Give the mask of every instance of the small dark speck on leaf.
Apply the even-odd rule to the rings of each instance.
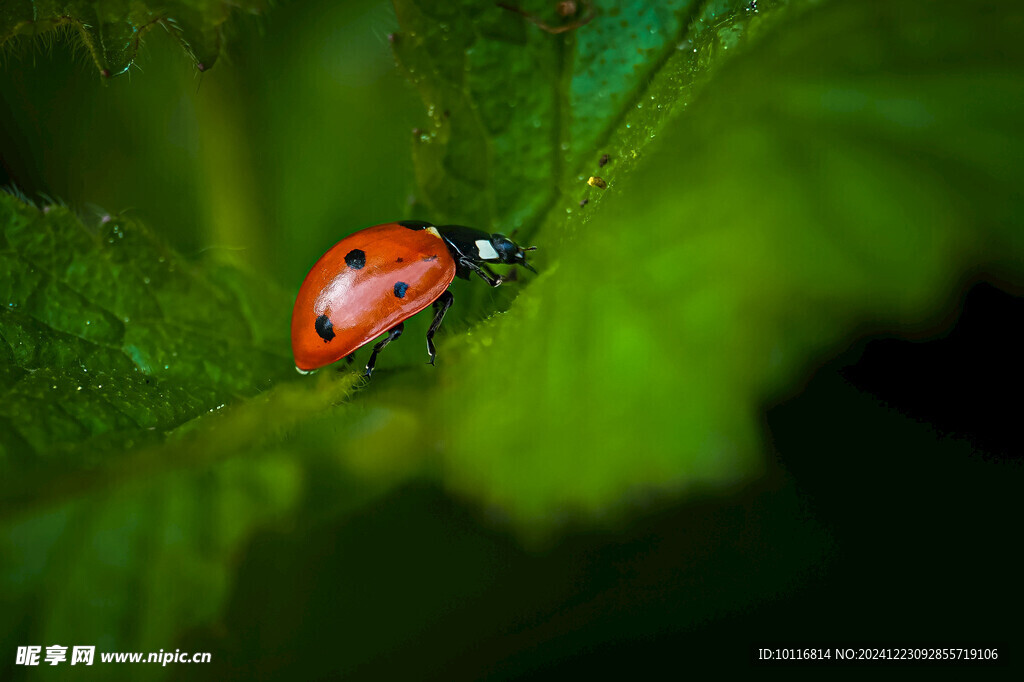
[[[579,205],[581,208],[583,207],[589,203],[589,199],[585,198],[580,200]]]
[[[599,160],[599,167],[604,167],[610,160],[610,155],[606,153],[601,156]]]

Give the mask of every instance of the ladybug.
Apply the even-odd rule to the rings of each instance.
[[[422,221],[401,221],[366,228],[349,235],[330,248],[314,265],[302,283],[293,310],[291,329],[292,348],[297,371],[307,373],[346,357],[386,331],[388,335],[373,347],[364,375],[370,378],[379,352],[403,333],[405,320],[433,303],[434,317],[426,336],[429,363],[433,365],[436,355],[433,337],[455,297],[448,289],[455,276],[468,280],[474,272],[494,288],[504,281],[490,269],[488,263],[515,264],[537,272],[525,259],[525,252],[537,247],[523,248],[502,235],[462,226],[436,226]]]

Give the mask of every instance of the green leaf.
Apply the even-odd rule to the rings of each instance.
[[[67,34],[81,44],[103,77],[109,77],[125,73],[136,59],[145,37],[155,27],[161,27],[176,39],[202,72],[209,69],[219,57],[223,37],[223,24],[235,9],[250,12],[262,10],[266,3],[262,0],[244,0],[232,2],[221,0],[172,0],[168,2],[124,2],[120,0],[76,0],[69,2],[54,0],[13,0],[0,7],[0,46],[40,37],[55,32]]]
[[[541,275],[526,286],[509,310],[439,349],[440,386],[422,399],[436,408],[441,474],[449,487],[503,509],[527,527],[543,528],[576,513],[599,514],[659,490],[674,496],[695,488],[731,487],[758,474],[764,464],[761,406],[793,392],[820,361],[840,349],[859,331],[888,329],[915,335],[936,334],[965,278],[975,272],[1020,286],[1024,253],[1020,195],[1014,184],[1024,171],[1024,146],[1018,124],[1024,99],[1019,10],[947,2],[920,8],[913,3],[793,4],[733,59],[718,68],[683,114],[669,120],[653,145],[637,148],[638,173],[623,178],[611,164],[602,211],[551,209],[536,237]],[[436,67],[424,68],[437,92],[472,93],[463,78]],[[511,73],[535,75],[545,69],[504,64]],[[525,25],[525,40],[558,41]],[[468,61],[482,38],[459,42]],[[515,175],[520,157],[494,156]],[[520,60],[517,49],[508,49],[505,62]],[[629,139],[630,131],[619,129],[612,138]],[[437,196],[429,178],[423,194]],[[515,77],[502,85],[519,92]]]
[[[0,598],[6,623],[0,641],[8,649],[30,642],[95,645],[98,651],[171,649],[183,631],[215,621],[230,593],[240,551],[258,530],[285,522],[306,503],[305,519],[338,514],[375,498],[391,485],[389,477],[365,477],[356,485],[336,456],[330,435],[338,420],[324,418],[326,408],[349,395],[355,377],[324,376],[311,385],[285,384],[249,400],[242,408],[207,415],[174,434],[165,445],[133,452],[114,467],[70,477],[55,471],[51,479],[37,481],[19,499],[6,496],[0,510]],[[166,675],[166,669],[152,668],[138,674],[152,680]]]
[[[687,105],[694,88],[739,44],[746,33],[757,32],[765,14],[738,0],[674,0],[670,2],[578,3],[577,15],[561,20],[555,13],[556,3],[538,0],[520,4],[521,15],[498,3],[461,2],[441,4],[416,0],[397,0],[395,4],[402,29],[393,39],[396,56],[424,98],[431,124],[412,141],[422,203],[435,221],[459,222],[530,235],[558,203],[571,205],[592,195],[585,182],[589,175],[603,173],[598,160],[607,153],[620,177],[671,114]],[[543,30],[523,14],[552,27],[571,25],[593,13],[592,21],[557,35]]]
[[[256,278],[225,264],[192,265],[163,246],[138,222],[106,214],[89,224],[61,205],[38,208],[12,195],[0,194],[0,379],[0,480],[0,599],[6,619],[0,639],[6,648],[33,642],[94,644],[100,650],[154,651],[170,646],[182,632],[215,619],[228,595],[236,554],[258,529],[280,521],[311,497],[319,515],[362,504],[388,486],[391,479],[362,466],[363,482],[353,487],[329,436],[341,421],[324,421],[324,412],[349,396],[357,376],[328,373],[312,381],[280,382],[294,374],[287,341],[290,298]],[[363,414],[356,411],[349,424],[358,431]]]
[[[127,448],[157,441],[168,431],[201,414],[267,387],[283,377],[294,376],[288,351],[288,296],[240,270],[213,262],[203,269],[182,260],[152,237],[142,225],[122,216],[104,215],[90,226],[64,207],[51,205],[40,209],[11,195],[0,193],[0,393],[0,458],[6,470],[5,483],[16,489],[14,475],[48,469],[58,460],[63,467],[90,467]]]

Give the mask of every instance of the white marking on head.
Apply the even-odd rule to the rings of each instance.
[[[476,240],[475,243],[478,253],[480,259],[484,260],[499,259],[499,255],[493,247],[489,240]]]
[[[424,231],[440,239],[441,239],[441,236],[436,228],[432,226],[425,228]]]

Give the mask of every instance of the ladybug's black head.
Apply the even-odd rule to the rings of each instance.
[[[536,250],[537,246],[533,246],[524,248],[520,247],[513,241],[500,234],[495,234],[491,236],[491,243],[498,256],[497,262],[520,265],[536,273],[536,270],[525,260],[525,251]]]
[[[437,227],[438,231],[446,243],[457,264],[464,263],[499,263],[521,265],[534,272],[537,271],[525,261],[525,252],[535,250],[535,247],[522,248],[502,234],[489,234],[479,229],[460,226],[449,225]],[[461,276],[468,276],[469,266],[459,265]]]

